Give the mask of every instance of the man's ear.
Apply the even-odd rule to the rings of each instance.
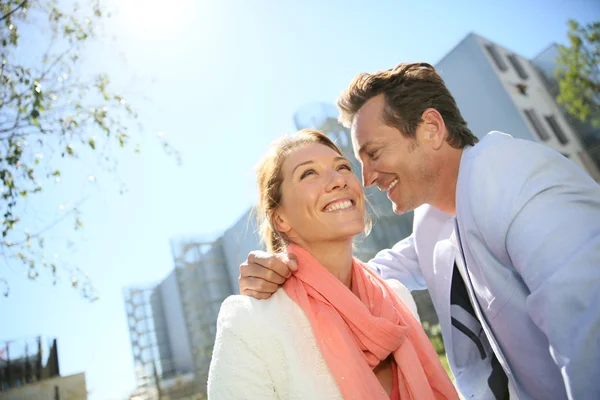
[[[431,145],[434,150],[439,150],[447,139],[447,132],[443,118],[437,110],[433,108],[429,108],[424,111],[421,117],[423,122],[422,127],[421,138],[417,138]]]

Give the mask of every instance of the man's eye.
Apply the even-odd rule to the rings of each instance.
[[[368,157],[373,160],[375,159],[377,151],[375,150],[373,151],[371,151],[367,153]]]
[[[312,169],[308,169],[301,174],[300,178],[301,180],[308,176],[315,174],[315,171]]]

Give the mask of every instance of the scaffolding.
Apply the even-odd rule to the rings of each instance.
[[[224,299],[233,293],[227,270],[222,241],[221,237],[213,241],[184,240],[172,241],[171,245],[174,259],[184,316],[193,357],[196,379],[205,388],[216,332],[216,323],[220,306]]]
[[[160,360],[151,304],[151,297],[154,291],[155,285],[148,285],[150,286],[128,288],[124,290],[125,307],[126,311],[133,356],[136,382],[136,389],[139,393],[139,398],[145,400],[160,398],[159,366]]]

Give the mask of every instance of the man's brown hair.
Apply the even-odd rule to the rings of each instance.
[[[337,100],[337,105],[340,112],[339,122],[346,127],[350,127],[355,115],[366,102],[376,96],[383,94],[385,102],[384,108],[381,118],[386,125],[399,129],[402,134],[410,138],[415,138],[418,125],[422,122],[421,116],[426,109],[433,108],[439,112],[444,120],[448,133],[448,144],[455,148],[460,148],[477,143],[478,139],[469,129],[457,106],[455,101],[440,76],[430,64],[424,63],[402,63],[389,70],[372,73],[362,73],[356,76],[348,87]]]

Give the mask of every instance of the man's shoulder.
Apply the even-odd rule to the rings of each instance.
[[[532,162],[538,159],[556,158],[561,157],[560,153],[542,144],[529,140],[515,138],[508,134],[498,131],[492,131],[486,135],[475,145],[465,150],[465,161],[469,164],[480,166],[484,164],[497,163],[501,162],[503,167],[522,167],[528,162]],[[498,172],[502,172],[501,168]]]

